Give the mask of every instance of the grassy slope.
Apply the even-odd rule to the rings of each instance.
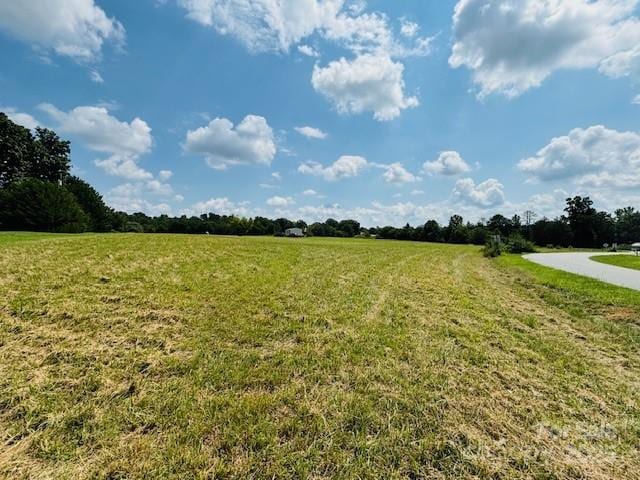
[[[597,289],[577,282],[546,278],[519,258],[484,260],[477,248],[397,242],[324,239],[227,238],[198,236],[102,235],[1,244],[0,265],[0,474],[11,478],[184,477],[282,478],[519,477],[542,478],[631,478],[640,471],[639,326],[640,303],[622,289],[603,297]]]
[[[633,269],[640,270],[640,256],[632,255],[601,255],[597,256],[591,257],[592,260],[603,263]]]

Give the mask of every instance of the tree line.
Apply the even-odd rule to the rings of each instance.
[[[625,244],[640,241],[640,212],[631,207],[616,210],[614,214],[595,210],[591,198],[578,196],[568,199],[563,214],[554,219],[542,218],[536,221],[536,214],[531,211],[508,218],[499,214],[475,223],[467,222],[459,215],[453,215],[445,226],[432,219],[418,226],[363,228],[358,221],[349,219],[339,221],[334,219],[308,224],[301,220],[293,221],[285,218],[271,219],[259,216],[252,218],[208,213],[197,216],[170,217],[166,215],[150,216],[143,213],[130,214],[112,210],[93,187],[83,180],[71,174],[70,142],[62,139],[52,130],[37,127],[34,132],[11,121],[5,114],[0,112],[0,229],[61,232],[137,232],[240,235],[283,235],[288,228],[297,227],[303,229],[309,236],[332,237],[372,237],[388,239],[484,245],[491,236],[499,235],[506,239],[525,239],[541,246],[601,247],[605,243]]]

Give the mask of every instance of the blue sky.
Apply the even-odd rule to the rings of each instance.
[[[497,212],[512,214],[531,209],[541,215],[559,215],[566,195],[588,194],[604,209],[640,204],[640,25],[638,0],[414,0],[410,1],[276,0],[25,0],[0,4],[0,108],[25,126],[46,125],[71,141],[74,171],[94,185],[114,208],[149,213],[198,214],[206,211],[322,220],[329,218],[356,218],[366,225],[421,223],[432,217],[444,222],[455,212],[473,221]]]

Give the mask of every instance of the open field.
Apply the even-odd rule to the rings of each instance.
[[[632,268],[630,269],[640,270],[640,256],[632,255],[600,255],[592,257],[592,260],[599,262],[626,268]]]
[[[0,235],[0,477],[15,478],[640,478],[640,294],[545,268],[512,255],[493,260],[483,258],[478,247],[388,241],[109,234],[78,236]]]

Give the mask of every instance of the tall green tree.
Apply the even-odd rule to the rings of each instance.
[[[90,220],[71,193],[58,184],[33,178],[24,178],[0,190],[0,227],[4,230],[21,230],[67,232],[81,232],[86,230]]]
[[[74,196],[77,202],[89,218],[89,230],[99,232],[106,232],[113,229],[112,209],[105,204],[101,195],[88,183],[75,176],[69,176],[64,183],[65,188]]]
[[[33,153],[28,163],[28,167],[27,176],[53,182],[62,182],[69,174],[71,162],[70,161],[70,142],[60,139],[54,131],[44,128],[37,127],[36,129]]]
[[[33,137],[29,129],[16,124],[10,120],[6,114],[0,112],[0,188],[26,176],[27,176],[29,162],[32,157],[35,146]]]

